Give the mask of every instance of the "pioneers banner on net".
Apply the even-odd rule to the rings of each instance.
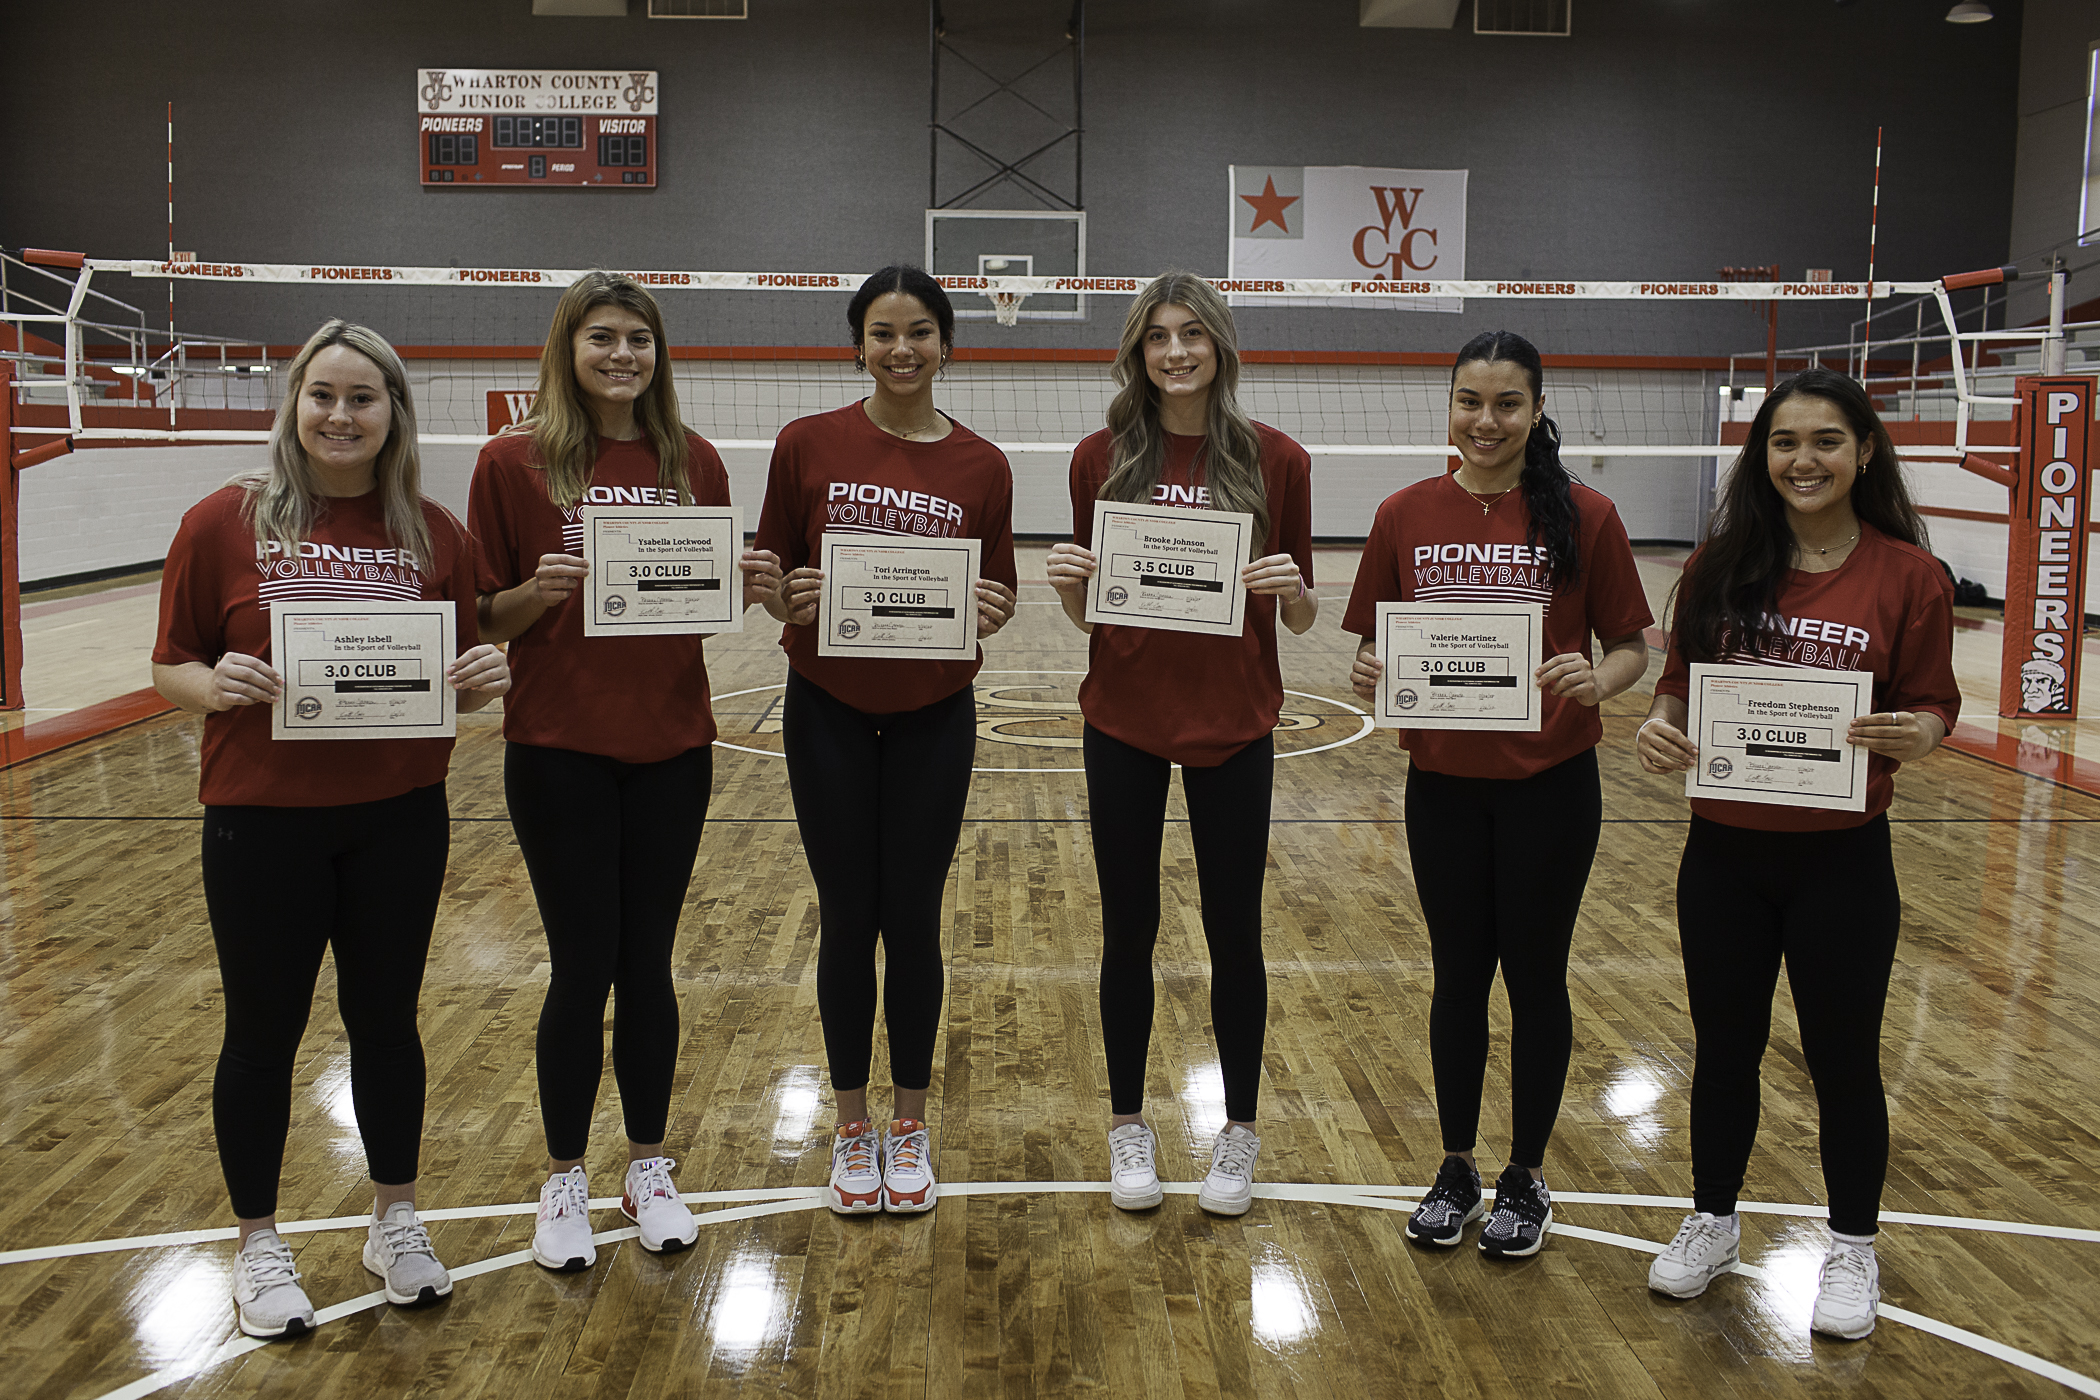
[[[1230,279],[1371,279],[1396,283],[1464,281],[1467,170],[1414,170],[1352,166],[1231,166]],[[1464,308],[1460,299],[1416,296],[1338,301],[1329,304],[1457,312]]]

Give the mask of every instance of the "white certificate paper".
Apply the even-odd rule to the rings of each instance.
[[[1533,674],[1543,659],[1543,606],[1538,604],[1474,603],[1437,603],[1380,603],[1377,608],[1376,655],[1383,665],[1374,724],[1383,728],[1539,732],[1542,724],[1542,696]]]
[[[1845,742],[1851,720],[1873,713],[1873,674],[1866,672],[1695,664],[1690,667],[1688,735],[1699,748],[1698,760],[1685,778],[1687,796],[1863,813],[1868,779],[1868,749]]]
[[[969,661],[977,657],[977,611],[974,590],[979,571],[982,545],[976,538],[904,542],[916,537],[898,536],[894,544],[878,537],[826,534],[821,539],[820,565],[824,578],[818,625],[818,655]]]
[[[278,602],[271,607],[272,663],[284,680],[281,698],[272,708],[272,738],[285,740],[455,737],[458,700],[443,672],[456,657],[455,604],[451,601],[332,601]]]
[[[1239,573],[1252,559],[1254,517],[1242,513],[1096,501],[1092,536],[1098,565],[1088,587],[1086,621],[1229,637],[1242,634],[1247,594]]]
[[[633,635],[686,635],[742,631],[742,586],[737,564],[743,541],[741,512],[735,507],[660,507],[588,506],[582,512],[589,575],[585,587],[585,637]]]

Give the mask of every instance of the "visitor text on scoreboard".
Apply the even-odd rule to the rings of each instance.
[[[418,69],[417,136],[422,185],[435,188],[535,185],[635,189],[656,185],[657,72],[623,70],[507,70]]]

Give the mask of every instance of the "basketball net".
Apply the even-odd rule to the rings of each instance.
[[[1027,294],[1018,292],[1004,291],[993,291],[988,294],[994,305],[995,317],[998,324],[1006,326],[1017,325],[1020,308]]]

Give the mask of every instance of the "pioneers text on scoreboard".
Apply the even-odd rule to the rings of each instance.
[[[417,71],[418,155],[423,186],[445,188],[527,185],[646,188],[656,185],[657,75],[656,71],[423,69]]]

